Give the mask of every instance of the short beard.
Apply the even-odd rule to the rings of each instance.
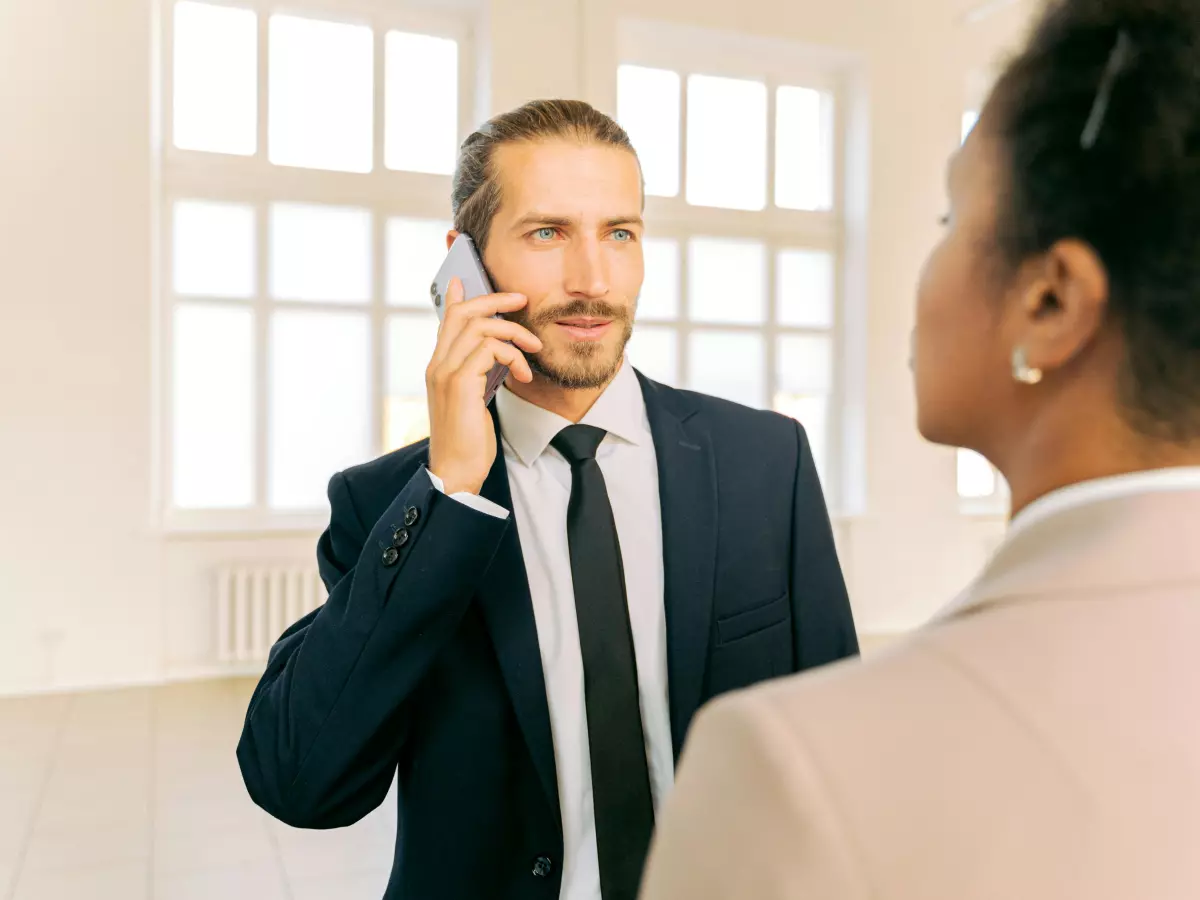
[[[571,358],[559,364],[549,359],[545,352],[525,355],[532,371],[557,387],[572,390],[596,389],[606,386],[615,376],[621,367],[625,348],[632,335],[633,322],[631,313],[625,309],[603,301],[578,299],[551,309],[539,310],[535,316],[527,316],[522,309],[505,317],[540,336],[541,330],[564,318],[589,317],[612,320],[614,326],[622,329],[621,338],[612,359],[603,358],[606,348],[598,343],[575,343],[568,346],[565,353]]]

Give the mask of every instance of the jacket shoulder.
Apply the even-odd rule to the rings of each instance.
[[[752,407],[733,401],[707,394],[671,387],[643,377],[649,393],[660,403],[679,413],[698,416],[707,423],[714,432],[714,436],[729,434],[742,441],[749,437],[760,439],[767,438],[780,438],[794,442],[798,424],[796,420],[773,411]]]

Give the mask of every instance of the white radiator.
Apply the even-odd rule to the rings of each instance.
[[[222,567],[217,572],[216,599],[217,660],[222,663],[265,662],[271,646],[286,628],[325,602],[327,594],[316,568],[276,567],[259,565]]]

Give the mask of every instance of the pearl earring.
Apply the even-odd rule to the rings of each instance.
[[[1012,372],[1014,380],[1020,383],[1028,385],[1038,385],[1043,379],[1043,369],[1029,366],[1026,353],[1024,347],[1019,347],[1014,350],[1012,360]]]

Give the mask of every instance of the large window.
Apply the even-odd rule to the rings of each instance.
[[[473,125],[470,32],[461,19],[393,2],[302,0],[279,12],[266,0],[209,3],[164,0],[162,47],[162,328],[164,500],[168,523],[179,527],[264,528],[321,521],[331,473],[427,434],[423,375],[437,332],[427,287],[445,252],[450,177],[459,140]]]
[[[805,426],[827,489],[838,480],[842,239],[840,73],[836,65],[805,66],[806,49],[766,41],[625,21],[619,34],[621,64],[617,72],[617,118],[628,131],[643,163],[647,194],[646,274],[630,356],[635,364],[654,379],[794,416]]]

